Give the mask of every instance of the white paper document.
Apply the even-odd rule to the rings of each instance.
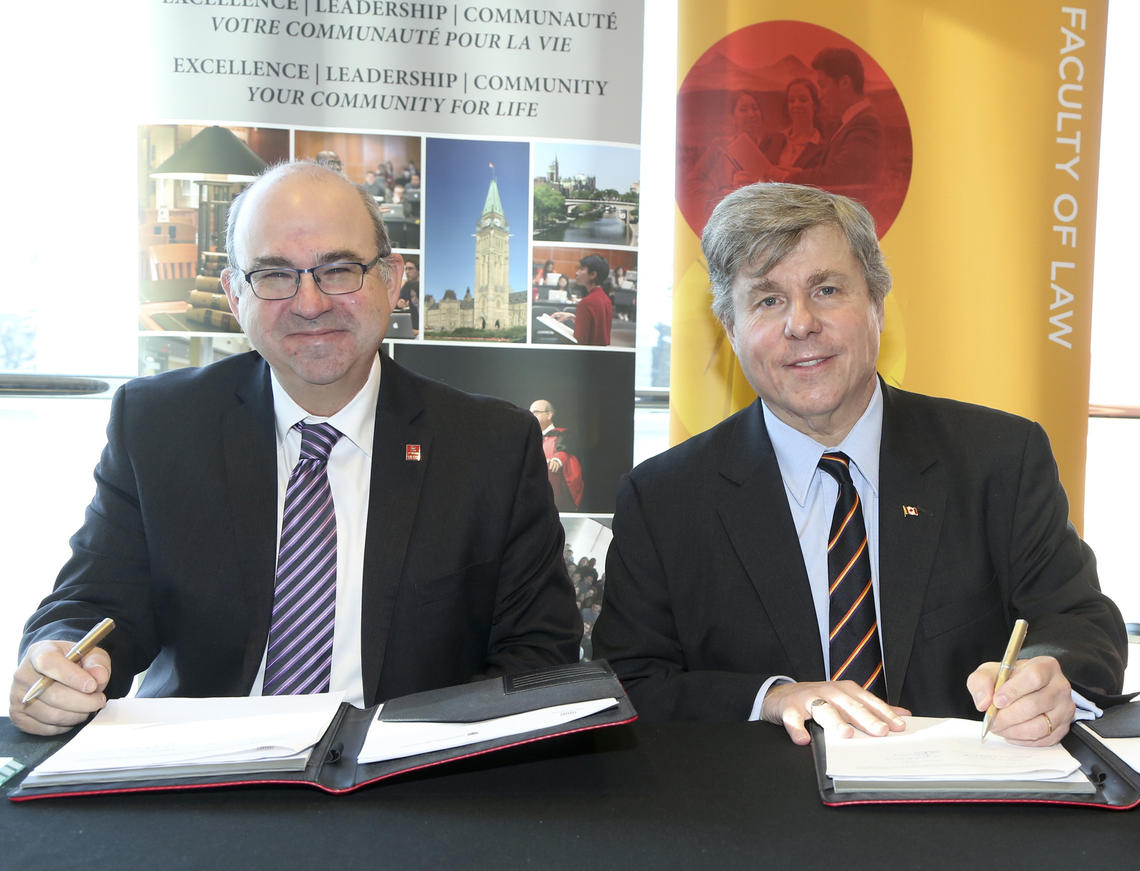
[[[309,695],[223,698],[138,698],[113,700],[66,745],[30,772],[24,783],[35,786],[71,782],[77,773],[88,781],[205,773],[235,764],[250,764],[249,770],[303,770],[310,749],[323,737],[343,698],[342,692]]]
[[[572,343],[577,344],[577,340],[574,335],[573,329],[557,319],[548,314],[541,314],[536,318],[540,323],[552,330],[565,340]]]
[[[390,722],[381,720],[382,706],[373,720],[358,756],[359,764],[390,760],[478,743],[484,741],[533,732],[589,716],[600,711],[617,706],[617,698],[605,698],[549,707],[484,721],[457,723],[405,721]]]
[[[1063,785],[1062,791],[1095,791],[1081,772],[1079,762],[1060,744],[1047,747],[1029,747],[1012,744],[992,733],[982,740],[980,722],[951,718],[904,717],[908,727],[902,732],[891,732],[885,737],[874,737],[858,732],[851,739],[835,738],[826,741],[827,775],[835,780],[836,788],[875,790],[878,784],[905,785],[910,782],[917,788],[935,786],[941,789],[985,789],[988,783],[1002,789],[1033,789],[1037,785]]]

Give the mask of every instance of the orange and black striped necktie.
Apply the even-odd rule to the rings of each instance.
[[[879,697],[885,698],[885,683],[872,582],[871,563],[861,503],[849,471],[849,458],[840,451],[822,454],[818,466],[837,481],[839,488],[828,543],[830,680],[853,680]]]

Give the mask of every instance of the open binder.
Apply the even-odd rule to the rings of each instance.
[[[1118,727],[1120,723],[1135,724],[1140,713],[1140,704],[1124,704],[1110,709],[1100,720],[1088,724],[1076,722],[1060,744],[1078,761],[1094,790],[1086,794],[1073,794],[1017,788],[994,790],[949,789],[942,786],[925,792],[920,786],[903,792],[866,790],[837,792],[832,778],[827,775],[826,739],[823,729],[813,721],[808,724],[819,792],[824,805],[839,807],[854,805],[913,803],[1020,803],[1069,805],[1118,810],[1126,810],[1140,806],[1140,772],[1128,765],[1096,737],[1097,733],[1106,736],[1140,735],[1130,724],[1123,734]]]
[[[8,797],[15,801],[53,797],[266,784],[305,784],[333,794],[346,793],[397,775],[522,744],[633,721],[637,715],[614,673],[604,659],[510,675],[404,696],[364,710],[342,702],[302,771],[265,771],[239,775],[229,774],[184,775],[43,786],[22,785]],[[580,718],[532,731],[518,732],[494,739],[377,762],[357,763],[358,756],[379,707],[379,723],[474,723],[553,707],[613,698],[618,704]]]

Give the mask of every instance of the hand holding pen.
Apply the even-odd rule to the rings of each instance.
[[[1055,656],[1043,655],[1018,660],[1028,627],[1024,620],[1016,620],[1002,663],[991,662],[983,664],[968,677],[967,686],[979,711],[985,711],[982,738],[990,731],[1013,743],[1042,746],[1058,743],[1068,731],[1075,712],[1072,688]]]
[[[26,732],[45,735],[58,734],[85,720],[89,715],[103,707],[107,701],[103,691],[110,679],[111,665],[109,654],[97,645],[114,627],[113,620],[105,619],[95,626],[83,639],[75,643],[49,640],[37,642],[29,647],[14,676],[10,691],[9,713],[14,724]]]

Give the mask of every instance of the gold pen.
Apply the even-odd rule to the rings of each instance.
[[[105,618],[88,632],[84,637],[72,646],[65,656],[70,662],[77,662],[88,652],[99,644],[115,627],[114,619]],[[23,697],[22,704],[27,704],[39,697],[55,680],[45,675],[40,677]]]
[[[1023,619],[1017,619],[1015,623],[995,681],[994,695],[1011,674],[1027,633],[1028,625],[1027,621]],[[992,702],[984,716],[982,737],[983,741],[997,712],[996,706]]]

